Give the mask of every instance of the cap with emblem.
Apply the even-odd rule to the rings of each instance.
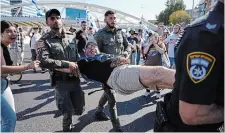
[[[47,11],[45,15],[47,21],[47,18],[51,16],[53,14],[57,14],[55,15],[61,16],[60,12],[58,11],[60,10],[55,9],[51,9]]]

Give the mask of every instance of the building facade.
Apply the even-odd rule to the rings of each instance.
[[[199,4],[194,8],[194,12],[193,19],[194,21],[195,19],[200,17],[204,15],[209,12],[209,11],[213,9],[213,8],[216,4],[218,1],[219,0],[200,0]]]
[[[1,16],[37,16],[37,10],[36,8],[33,4],[30,6],[19,7],[7,10],[1,11]],[[1,0],[1,6],[8,6],[17,4],[26,3],[32,3],[32,1],[30,0]]]
[[[3,10],[5,11],[1,11],[1,14],[0,12],[1,16],[11,16],[11,10]],[[1,0],[0,3],[1,6],[9,6],[10,5],[10,1],[8,0]]]
[[[76,19],[77,18],[87,18],[87,11],[85,10],[71,8],[67,8],[65,9],[66,11],[66,18]]]
[[[208,11],[212,10],[213,6],[214,7],[218,0],[206,0],[206,12],[210,12]]]

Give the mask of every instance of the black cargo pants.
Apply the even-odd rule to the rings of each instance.
[[[56,82],[55,91],[56,104],[58,109],[60,110],[63,115],[63,121],[62,126],[64,130],[68,129],[72,123],[72,116],[75,115],[82,115],[85,109],[85,98],[84,93],[81,88],[79,79],[75,80],[67,81],[58,81]]]
[[[120,128],[120,124],[117,114],[116,100],[115,99],[114,93],[112,93],[111,88],[109,86],[105,85],[103,85],[104,92],[99,101],[98,110],[96,111],[103,111],[104,107],[104,106],[108,100],[109,114],[110,112],[110,119],[112,123],[113,129],[118,129]]]

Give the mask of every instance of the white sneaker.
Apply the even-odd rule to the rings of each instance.
[[[145,92],[144,96],[146,97],[150,95],[152,93],[148,92]]]

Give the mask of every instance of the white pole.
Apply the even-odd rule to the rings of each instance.
[[[193,0],[192,7],[192,19],[191,19],[193,22],[194,10],[194,0]]]

